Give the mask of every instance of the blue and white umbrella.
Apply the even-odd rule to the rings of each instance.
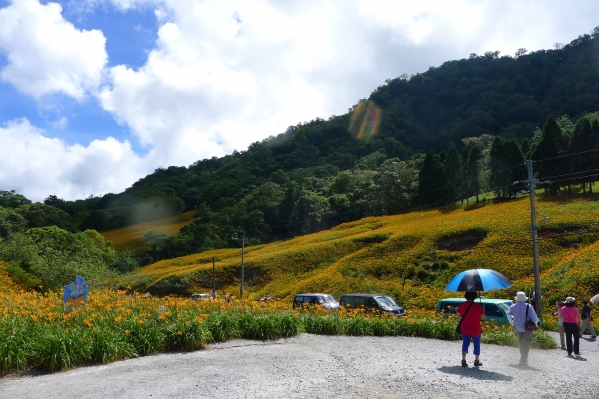
[[[485,291],[508,288],[514,284],[504,275],[496,271],[489,269],[472,269],[459,273],[446,285],[445,290],[454,291]]]

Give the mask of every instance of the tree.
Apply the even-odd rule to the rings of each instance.
[[[371,198],[371,202],[380,203],[381,207],[382,214],[394,214],[398,212],[409,204],[413,193],[413,187],[416,180],[416,175],[406,162],[400,161],[396,158],[385,161],[380,167],[378,172],[375,176],[374,181],[378,189],[373,193],[377,198]]]
[[[480,169],[481,171],[480,163],[483,158],[481,150],[478,145],[474,145],[471,150],[467,168],[467,175],[469,184],[468,187],[470,188],[472,195],[476,195],[476,203],[480,202],[479,201],[480,187]]]
[[[443,165],[438,155],[429,150],[427,153],[418,176],[418,199],[421,204],[426,205],[437,205],[445,202],[445,196],[443,191],[446,187],[446,184]]]
[[[496,193],[497,197],[505,197],[508,186],[510,183],[509,174],[507,170],[509,166],[505,146],[504,147],[505,141],[502,137],[496,137],[492,145],[490,153],[490,161],[489,165],[490,169],[490,183],[494,192]]]
[[[530,150],[530,145],[529,141],[525,138],[524,138],[521,143],[520,146],[521,152],[524,158],[527,159],[528,159],[528,154]]]
[[[103,237],[95,231],[89,230],[79,233],[72,233],[54,226],[28,229],[26,232],[14,234],[0,246],[0,255],[4,260],[15,263],[25,271],[33,274],[42,280],[44,288],[52,290],[58,289],[74,281],[77,275],[83,276],[89,283],[98,282],[107,277],[108,269],[114,258],[114,250],[108,246]]]
[[[545,122],[540,138],[532,150],[531,157],[535,162],[536,172],[540,179],[552,179],[562,174],[563,169],[563,160],[558,158],[562,153],[560,146],[563,140],[561,129],[552,115],[550,115]],[[549,195],[556,195],[559,188],[559,182],[552,182],[549,188]]]
[[[64,199],[60,198],[59,198],[55,195],[50,195],[44,200],[44,204],[52,206],[56,206],[57,205],[62,204],[66,201]]]
[[[446,158],[444,163],[443,172],[446,184],[446,189],[444,190],[445,198],[450,203],[454,202],[459,198],[463,198],[465,193],[462,192],[464,184],[464,172],[461,157],[454,142],[452,141],[448,149]]]
[[[26,231],[27,221],[17,212],[11,208],[4,208],[0,206],[0,239],[7,239],[11,233]]]
[[[509,196],[520,190],[526,188],[521,184],[513,184],[517,181],[521,181],[526,179],[526,169],[524,163],[524,159],[520,147],[514,139],[511,139],[504,143],[504,147],[503,149],[509,169],[506,171],[507,177],[506,181],[507,185],[507,191]]]
[[[119,254],[119,256],[114,259],[110,264],[110,268],[122,274],[130,273],[139,267],[139,262],[136,258],[132,256],[127,249]]]
[[[590,188],[592,185],[592,178],[588,177],[588,175],[595,174],[593,166],[595,155],[596,154],[585,152],[593,148],[592,138],[593,134],[591,123],[587,118],[584,117],[579,119],[574,128],[571,143],[571,150],[575,153],[582,153],[574,157],[572,164],[574,167],[571,171],[576,177],[573,181],[581,184],[584,192],[586,193],[586,183],[588,180]]]
[[[16,194],[15,190],[7,191],[0,190],[0,206],[6,208],[17,208],[23,205],[31,204],[31,201],[22,195],[20,194]]]
[[[69,215],[69,214],[62,210],[55,207],[37,202],[39,203],[28,204],[20,206],[17,210],[27,221],[30,228],[50,226],[57,226],[62,229],[74,232],[75,228]]]
[[[516,50],[515,54],[514,54],[516,59],[526,54],[529,51],[525,48],[520,48]]]

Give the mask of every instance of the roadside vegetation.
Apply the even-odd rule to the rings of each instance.
[[[103,363],[168,351],[190,351],[204,348],[207,344],[239,338],[263,340],[286,338],[303,333],[334,335],[410,336],[451,340],[459,339],[454,329],[458,320],[435,315],[429,311],[412,311],[407,318],[373,317],[360,311],[346,311],[342,309],[332,315],[322,310],[290,311],[287,302],[211,301],[194,301],[184,298],[155,298],[137,294],[130,296],[125,293],[102,290],[93,292],[88,299],[86,307],[75,307],[72,313],[65,313],[61,299],[55,294],[46,295],[30,292],[0,294],[0,366],[2,374],[33,369],[51,372],[86,365]],[[517,339],[512,329],[486,322],[483,334],[483,343],[517,346]],[[534,347],[550,349],[556,347],[555,341],[544,332],[536,332]]]
[[[489,268],[501,272],[515,283],[510,290],[491,291],[484,294],[489,297],[512,298],[518,290],[530,293],[534,285],[529,202],[528,197],[484,206],[463,205],[383,217],[369,218],[341,225],[333,229],[271,244],[246,247],[244,257],[244,297],[250,299],[269,294],[276,298],[290,301],[294,294],[302,292],[327,292],[338,298],[344,293],[357,292],[383,293],[389,295],[408,309],[434,309],[439,299],[459,295],[442,289],[452,277],[461,271],[474,268]],[[538,219],[547,216],[550,220],[539,224],[539,249],[543,292],[546,307],[569,295],[579,298],[589,298],[599,292],[599,271],[595,266],[599,260],[598,227],[599,203],[587,195],[576,197],[551,197],[537,201]],[[216,250],[155,263],[112,281],[113,287],[123,289],[128,286],[139,292],[149,292],[155,295],[189,295],[194,292],[208,292],[212,286],[212,259],[215,259],[215,281],[218,292],[238,293],[241,273],[241,248]]]

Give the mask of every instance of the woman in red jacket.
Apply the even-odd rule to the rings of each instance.
[[[479,359],[480,351],[480,343],[482,331],[481,320],[487,319],[485,313],[481,305],[473,302],[477,297],[477,292],[467,291],[465,295],[466,302],[459,305],[456,311],[457,316],[462,318],[461,325],[461,330],[463,342],[462,345],[462,366],[467,367],[466,355],[467,355],[470,343],[472,340],[474,348],[473,352],[475,356],[474,366],[483,366]]]

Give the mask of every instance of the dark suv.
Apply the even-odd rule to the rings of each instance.
[[[305,294],[295,294],[293,301],[293,309],[298,307],[311,306],[321,306],[325,309],[335,309],[339,307],[339,303],[333,296],[329,294],[315,293],[309,293]]]
[[[363,308],[368,312],[374,311],[383,314],[391,314],[397,316],[405,316],[406,312],[404,308],[396,303],[390,296],[379,294],[362,294],[359,293],[355,294],[345,294],[340,297],[340,306],[347,308],[352,308],[356,309]]]

